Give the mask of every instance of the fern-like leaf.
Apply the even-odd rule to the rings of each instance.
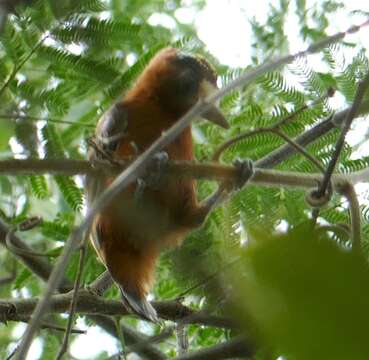
[[[72,177],[57,175],[59,176],[55,176],[55,180],[62,195],[67,204],[74,210],[81,210],[83,203],[82,189],[78,188],[75,182]],[[65,157],[65,152],[62,141],[56,130],[55,126],[49,123],[42,128],[42,134],[44,141],[44,145],[46,152],[46,157],[51,158],[49,157],[57,158],[61,159]]]

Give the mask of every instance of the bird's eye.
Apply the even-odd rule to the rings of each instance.
[[[190,96],[196,94],[197,94],[199,85],[199,80],[196,75],[192,70],[193,69],[187,69],[182,71],[178,79],[178,90],[180,95],[185,96]]]

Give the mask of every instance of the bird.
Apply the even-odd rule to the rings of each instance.
[[[194,148],[191,131],[191,124],[156,156],[156,177],[147,175],[122,190],[94,219],[91,231],[91,241],[99,257],[120,289],[122,301],[127,309],[142,318],[154,322],[159,321],[156,311],[146,298],[153,284],[156,263],[163,249],[180,245],[187,234],[202,225],[210,211],[223,195],[226,187],[219,187],[215,193],[202,202],[198,202],[196,192],[196,182],[192,179],[168,178],[160,180],[160,169],[169,160],[194,161]],[[151,60],[128,92],[105,112],[98,122],[93,140],[95,145],[90,148],[88,156],[92,162],[107,156],[113,161],[138,156],[184,115],[190,108],[213,92],[217,90],[217,74],[213,66],[203,57],[186,53],[175,48],[168,47],[159,51]],[[87,177],[86,186],[88,205],[114,181],[114,176],[102,174],[96,177]],[[230,126],[217,105],[212,105],[200,116],[209,121],[226,129]],[[155,168],[151,174],[155,175]]]

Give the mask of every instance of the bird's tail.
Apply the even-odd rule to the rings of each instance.
[[[146,296],[150,289],[153,281],[155,269],[155,264],[159,251],[155,248],[146,247],[145,250],[138,250],[134,248],[129,244],[125,244],[125,246],[111,254],[107,259],[108,266],[113,278],[119,287],[122,296],[123,304],[134,313],[150,321],[156,322],[158,320],[156,312],[152,305],[147,301]]]
[[[158,319],[156,311],[146,298],[147,297],[142,297],[134,291],[130,291],[124,288],[123,286],[119,285],[123,302],[126,307],[133,312],[149,321],[156,322],[158,321]]]

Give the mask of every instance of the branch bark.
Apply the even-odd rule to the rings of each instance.
[[[87,161],[62,159],[50,160],[21,160],[16,159],[0,161],[0,173],[5,173],[9,175],[15,175],[35,173],[42,174],[46,173],[69,174],[77,174],[86,173],[95,174],[102,171],[115,173],[120,170],[106,164],[95,168]],[[167,174],[169,176],[187,177],[199,179],[205,179],[219,181],[225,180],[230,181],[234,180],[238,175],[237,170],[234,166],[200,163],[181,161],[173,161],[168,163]],[[285,171],[279,171],[266,169],[256,168],[253,176],[250,180],[248,184],[271,186],[279,186],[305,188],[311,188],[316,186],[322,179],[322,175],[318,173],[305,173]],[[346,180],[354,184],[360,182],[367,181],[369,177],[369,169],[365,169],[349,174],[335,174],[332,179],[333,183],[339,181]],[[12,241],[17,246],[17,240]],[[63,171],[67,168],[67,172]],[[5,170],[7,165],[8,170]]]
[[[14,255],[24,263],[30,271],[45,281],[48,279],[52,268],[49,262],[45,259],[29,254],[34,250],[27,245],[17,236],[14,234],[12,234],[12,242],[17,248],[24,249],[25,253],[22,255]],[[6,247],[6,236],[11,229],[0,217],[0,244]],[[61,282],[58,288],[59,292],[65,292],[71,290],[73,286],[72,282],[64,278]]]
[[[182,320],[184,324],[187,323],[231,329],[237,325],[230,319],[211,315],[204,312],[197,312],[175,301],[162,301],[160,302],[151,302],[160,317],[167,320],[176,321]],[[98,315],[118,316],[133,315],[128,313],[121,301],[106,299],[92,294],[86,290],[81,290],[78,294],[78,299],[76,303],[76,311],[81,314]],[[26,299],[18,299],[0,300],[0,319],[3,321],[17,320],[19,317],[30,316],[34,310],[39,299],[37,298],[28,298]],[[69,311],[71,300],[72,302],[72,292],[68,292],[70,293],[53,295],[50,299],[48,310],[45,314],[65,313]]]

